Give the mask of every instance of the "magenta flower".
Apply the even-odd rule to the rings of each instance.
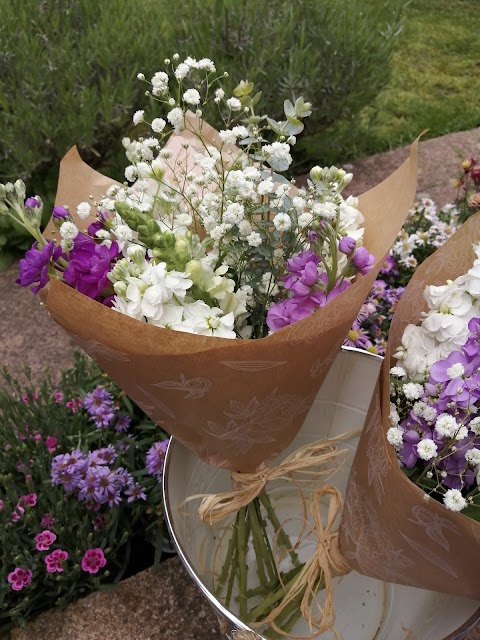
[[[54,520],[52,516],[48,513],[45,513],[42,517],[41,522],[41,526],[48,529],[53,528],[54,524]]]
[[[45,440],[45,444],[49,452],[53,452],[56,450],[57,446],[57,440],[56,436],[48,436]]]
[[[11,521],[16,522],[18,522],[24,514],[25,510],[22,506],[21,506],[19,502],[16,506],[15,510],[12,512],[11,517]]]
[[[37,495],[33,493],[31,494],[26,494],[21,496],[19,502],[19,504],[24,504],[22,505],[34,507],[36,505],[37,501]]]
[[[63,394],[61,391],[57,390],[54,393],[54,400],[57,404],[63,401]]]
[[[112,267],[112,262],[119,252],[117,243],[113,241],[109,249],[104,245],[98,244],[87,236],[83,234],[78,234],[74,241],[74,246],[69,255],[69,264],[64,273],[64,280],[77,290],[87,296],[98,301],[103,301],[102,291],[111,286],[107,276]]]
[[[88,549],[85,553],[83,557],[81,562],[81,566],[83,571],[88,572],[92,574],[96,574],[99,570],[99,569],[104,567],[106,563],[103,550],[100,548],[93,549]]]
[[[0,500],[0,511],[2,511],[4,507],[4,503],[3,500]]]
[[[40,208],[42,207],[42,203],[40,198],[38,197],[40,196],[34,196],[36,197],[32,197],[26,198],[26,199],[24,203],[25,208],[30,209]]]
[[[47,572],[51,573],[58,572],[63,572],[63,567],[61,563],[66,560],[67,560],[69,556],[68,552],[58,549],[45,557]]]
[[[22,590],[24,587],[28,586],[31,582],[32,575],[32,571],[27,569],[23,569],[18,566],[13,572],[9,573],[7,579],[11,586],[13,590],[18,591]]]
[[[35,536],[36,548],[39,551],[44,551],[49,550],[50,547],[57,538],[56,534],[48,530],[44,530],[44,531],[40,533]]]
[[[22,286],[28,286],[38,282],[38,285],[32,288],[32,292],[36,293],[48,283],[48,266],[52,260],[54,263],[60,256],[62,252],[61,247],[56,247],[54,242],[51,241],[39,249],[37,241],[32,246],[26,253],[24,258],[19,261],[19,278],[15,281]]]

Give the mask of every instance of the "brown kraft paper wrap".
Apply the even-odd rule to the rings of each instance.
[[[347,488],[343,515],[340,527],[340,549],[352,568],[362,573],[382,580],[449,593],[480,600],[480,524],[464,515],[447,509],[432,498],[425,500],[425,493],[411,481],[399,468],[394,448],[387,442],[386,433],[389,427],[390,399],[389,369],[396,361],[391,356],[400,344],[403,332],[407,324],[416,324],[421,318],[421,312],[429,310],[422,294],[427,285],[442,285],[467,272],[475,258],[472,245],[480,240],[480,214],[471,218],[436,252],[418,267],[398,305],[391,325],[388,348],[357,450]]]
[[[365,218],[365,245],[377,258],[374,268],[318,312],[263,339],[235,340],[196,335],[159,328],[125,316],[88,298],[56,279],[50,281],[46,303],[50,314],[105,371],[152,419],[209,464],[237,471],[254,471],[264,462],[275,457],[289,445],[302,425],[315,396],[383,263],[384,257],[401,228],[415,195],[417,142],[412,145],[410,156],[389,178],[360,197],[358,207]],[[90,196],[100,198],[113,182],[85,165],[74,148],[62,159],[56,204],[69,205],[74,218],[77,204]],[[175,161],[179,167],[185,157],[181,134],[169,139],[178,151]],[[208,142],[215,144],[216,131],[204,123],[201,133]],[[89,221],[78,221],[79,229],[84,229]],[[319,440],[324,436],[319,425]],[[184,132],[186,138],[190,140],[191,134]]]

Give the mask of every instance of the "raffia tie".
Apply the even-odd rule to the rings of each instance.
[[[336,446],[338,442],[348,439],[360,432],[355,430],[330,439],[317,441],[304,446],[295,451],[276,467],[269,468],[265,466],[258,471],[250,473],[231,472],[231,476],[235,484],[235,489],[227,492],[202,496],[191,496],[189,500],[202,497],[202,502],[198,510],[199,518],[206,524],[214,525],[232,514],[237,513],[239,509],[247,505],[260,494],[268,482],[277,479],[292,480],[292,473],[301,473],[317,477],[324,475],[330,476],[341,467],[345,459],[346,451],[339,451]]]
[[[271,611],[269,615],[254,626],[270,624],[273,629],[285,637],[306,640],[316,637],[327,631],[332,630],[335,622],[335,613],[332,590],[332,577],[348,574],[351,569],[340,551],[338,539],[338,532],[332,530],[342,509],[342,497],[338,489],[333,486],[323,486],[312,493],[309,500],[309,506],[314,522],[313,528],[317,539],[316,549],[311,558],[306,562],[295,583],[276,608]],[[275,624],[275,619],[290,602],[300,599],[300,608],[302,615],[307,621],[313,631],[309,636],[294,636],[285,632]],[[321,499],[325,497],[329,499],[328,511],[325,526],[322,522],[320,510]],[[325,593],[323,608],[317,600],[317,594],[322,585]],[[336,638],[340,638],[339,634],[333,629]]]

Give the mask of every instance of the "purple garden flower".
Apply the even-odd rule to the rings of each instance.
[[[11,586],[13,590],[18,591],[29,585],[31,583],[32,575],[32,571],[30,570],[17,567],[14,571],[9,573],[7,579]]]
[[[64,220],[71,217],[70,216],[69,212],[65,207],[61,206],[55,206],[53,209],[52,215],[54,219],[59,220]]]
[[[82,570],[89,573],[94,574],[98,573],[99,569],[105,567],[106,561],[103,550],[100,547],[95,549],[88,549],[85,553],[83,557],[81,562],[81,566]]]
[[[112,409],[113,403],[113,397],[107,390],[100,386],[98,386],[91,392],[86,394],[84,401],[84,406],[90,416],[94,417]]]
[[[68,552],[58,549],[45,557],[45,561],[47,572],[51,573],[58,572],[63,572],[63,567],[62,562],[68,559],[69,555]]]
[[[44,531],[40,533],[35,536],[36,548],[38,551],[42,551],[49,550],[50,547],[57,538],[56,534],[48,530],[44,530]]]
[[[160,479],[162,475],[166,451],[168,447],[168,440],[164,440],[154,444],[147,453],[146,458],[146,468],[148,473]]]
[[[15,281],[22,286],[28,286],[37,282],[39,284],[32,288],[32,292],[36,294],[42,288],[48,283],[48,266],[50,262],[56,262],[62,253],[61,247],[56,247],[54,242],[51,241],[39,249],[39,243],[35,242],[30,250],[27,251],[24,258],[19,261],[19,278]]]

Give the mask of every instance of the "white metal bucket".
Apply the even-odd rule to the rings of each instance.
[[[480,620],[480,603],[462,598],[430,591],[386,583],[353,572],[335,580],[336,629],[344,640],[461,640]],[[187,570],[216,611],[226,637],[235,640],[264,637],[257,635],[213,596],[212,559],[218,556],[218,529],[201,524],[196,514],[198,502],[181,503],[191,495],[225,491],[231,488],[229,473],[206,464],[172,438],[166,457],[163,486],[165,514],[177,551]],[[382,359],[360,350],[344,348],[337,357],[297,437],[281,458],[308,442],[350,431],[363,425]],[[341,446],[349,449],[349,462],[328,482],[335,485],[343,492],[346,487],[350,466],[358,441],[356,436]],[[292,629],[292,635],[309,634],[309,628],[303,620]],[[333,632],[322,634],[322,640],[333,640]],[[317,429],[321,420],[322,432]]]

